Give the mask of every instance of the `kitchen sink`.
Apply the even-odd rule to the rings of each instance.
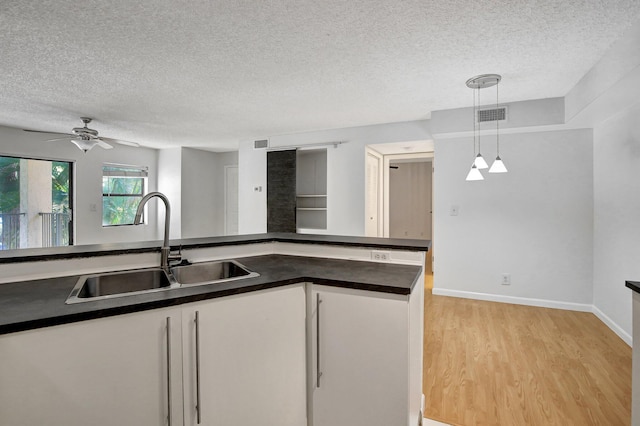
[[[256,277],[260,274],[248,270],[245,266],[234,260],[227,260],[225,261],[213,261],[201,262],[184,265],[179,265],[175,266],[170,269],[171,273],[179,284],[184,286],[189,285],[197,285],[217,283],[246,278]]]
[[[179,285],[172,276],[160,268],[148,268],[142,269],[112,272],[94,274],[81,276],[66,301],[67,304],[110,298],[120,296],[145,293],[165,290],[178,287]]]

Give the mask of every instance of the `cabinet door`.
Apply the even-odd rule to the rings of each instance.
[[[290,286],[231,296],[184,306],[183,311],[183,325],[185,376],[185,424],[239,426],[258,424],[266,426],[306,426],[305,292],[303,284]]]
[[[409,412],[408,397],[409,388],[408,365],[409,360],[408,317],[408,297],[363,291],[313,285],[308,304],[310,314],[309,329],[309,359],[310,363],[309,392],[314,426],[374,426],[407,425]]]
[[[0,425],[23,426],[150,425],[156,426],[168,424],[169,404],[168,397],[172,396],[172,426],[182,423],[181,382],[181,353],[179,344],[172,347],[171,383],[176,390],[168,392],[167,316],[171,327],[170,336],[179,340],[181,318],[179,309],[163,309],[75,323],[0,336]]]

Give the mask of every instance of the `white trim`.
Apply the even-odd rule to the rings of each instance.
[[[631,347],[633,346],[632,344],[633,340],[632,336],[624,331],[621,327],[594,305],[592,308],[592,312],[605,324],[615,333],[626,343]]]
[[[528,298],[509,296],[445,289],[433,288],[432,293],[434,295],[455,297],[478,300],[522,305],[575,311],[592,313],[606,325],[628,345],[632,347],[632,336],[625,332],[621,327],[594,305],[569,302],[564,302],[542,299]]]
[[[376,210],[377,220],[376,234],[372,235],[366,232],[368,228],[366,224],[365,227],[366,236],[371,237],[383,237],[383,224],[384,220],[383,205],[383,196],[384,192],[383,185],[383,170],[384,156],[370,147],[369,145],[365,149],[365,202],[367,206],[364,213],[365,219],[365,225],[369,220],[368,213],[371,213],[367,211],[368,205],[367,195],[369,194],[369,178],[367,161],[369,156],[375,158],[378,162],[378,176],[376,177],[377,181],[377,206]]]
[[[593,306],[589,304],[581,304],[570,302],[562,302],[543,299],[527,298],[483,293],[479,293],[455,290],[433,288],[432,294],[437,295],[448,296],[488,301],[507,303],[531,306],[568,310],[584,312],[592,312]]]

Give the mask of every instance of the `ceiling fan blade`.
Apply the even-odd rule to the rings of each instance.
[[[117,143],[117,144],[129,146],[134,147],[140,147],[140,144],[139,144],[135,142],[121,140],[117,139],[102,137],[100,137],[100,139],[113,143]]]
[[[111,149],[114,147],[108,143],[105,142],[99,138],[95,138],[97,139],[92,139],[97,142],[97,145],[104,149]]]
[[[21,129],[26,132],[42,133],[49,134],[54,134],[67,135],[69,134],[65,133],[48,131],[44,131],[27,129]],[[70,136],[72,136],[72,135],[68,135]]]
[[[45,140],[45,142],[53,142],[58,141],[67,140],[72,136],[70,135],[66,135],[68,136],[57,138],[56,138]]]

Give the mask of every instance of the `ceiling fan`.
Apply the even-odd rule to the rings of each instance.
[[[72,133],[67,134],[65,133],[53,132],[34,130],[22,129],[25,131],[30,132],[54,134],[64,135],[64,137],[55,138],[46,140],[46,142],[69,140],[85,153],[94,147],[99,146],[104,149],[113,149],[112,145],[106,141],[119,144],[136,147],[140,146],[138,143],[102,137],[98,137],[98,131],[90,128],[87,126],[92,120],[92,118],[84,117],[80,117],[84,124],[84,127],[76,127],[72,129]]]

